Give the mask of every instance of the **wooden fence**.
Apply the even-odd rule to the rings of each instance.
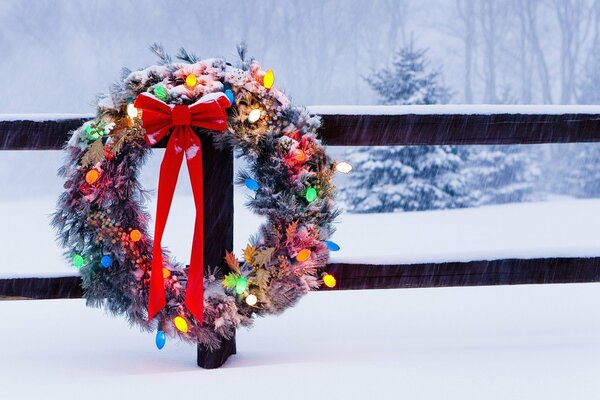
[[[464,145],[487,144],[523,144],[589,142],[600,141],[600,107],[552,107],[524,108],[510,107],[483,109],[461,108],[459,114],[454,107],[429,107],[354,108],[316,107],[311,110],[322,115],[324,124],[321,133],[326,145],[343,146],[424,145],[453,144]],[[511,259],[401,265],[379,265],[330,263],[325,270],[337,277],[338,284],[333,290],[518,284],[538,284],[600,281],[600,257],[588,258],[557,258]],[[231,151],[218,151],[213,148],[210,137],[202,137],[204,153],[205,187],[211,187],[211,196],[205,200],[205,236],[211,238],[205,249],[206,264],[220,264],[225,249],[233,248],[233,157]],[[0,120],[0,150],[60,150],[68,137],[68,132],[80,126],[86,118],[69,118],[45,121],[31,118]],[[15,279],[0,279],[0,297],[39,299],[74,298],[82,296],[79,277],[68,276],[52,278],[27,277]]]

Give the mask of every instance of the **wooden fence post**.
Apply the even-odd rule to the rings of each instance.
[[[204,248],[205,267],[212,267],[222,265],[226,250],[233,251],[233,149],[217,150],[213,144],[212,135],[202,134],[200,138],[202,143],[203,155],[204,187],[204,235],[205,239]],[[219,350],[211,351],[198,344],[198,357],[197,361],[199,366],[207,369],[218,368],[226,361],[228,357],[236,352],[235,336],[230,340],[224,340]]]

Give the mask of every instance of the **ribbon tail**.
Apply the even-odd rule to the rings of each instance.
[[[203,322],[204,309],[204,222],[203,179],[203,168],[202,151],[200,139],[195,135],[191,128],[186,129],[186,139],[188,142],[186,153],[186,157],[196,211],[194,232],[191,255],[185,299],[185,304],[187,308],[201,326]]]
[[[183,153],[176,150],[176,144],[177,136],[175,131],[170,137],[160,169],[157,196],[157,208],[155,226],[155,231],[152,256],[150,291],[148,301],[148,321],[152,320],[160,310],[162,310],[166,304],[166,298],[163,274],[163,264],[162,247],[161,243],[172,201],[179,173],[183,159]]]

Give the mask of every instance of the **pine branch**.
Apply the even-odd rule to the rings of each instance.
[[[176,56],[176,58],[186,62],[192,64],[196,63],[198,61],[199,57],[192,53],[188,53],[185,49],[185,48],[181,47],[178,52]]]
[[[157,43],[155,43],[150,46],[150,49],[160,60],[159,64],[162,65],[170,64],[172,60],[170,56],[166,53],[163,46]]]
[[[246,62],[247,48],[247,43],[244,41],[242,41],[237,44],[236,48],[241,61],[244,63]]]

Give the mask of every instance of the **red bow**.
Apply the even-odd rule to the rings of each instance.
[[[184,154],[185,153],[190,177],[196,211],[196,217],[185,299],[185,305],[201,325],[203,321],[204,301],[203,288],[204,244],[202,151],[200,140],[193,131],[192,126],[218,131],[227,129],[226,108],[230,107],[229,99],[222,93],[214,93],[204,96],[191,106],[181,105],[171,106],[144,92],[135,99],[134,106],[142,111],[142,119],[146,141],[151,145],[158,142],[172,130],[161,165],[158,186],[154,244],[153,245],[150,291],[148,303],[148,318],[149,322],[166,304],[166,299],[163,274],[163,257],[161,243],[166,223]]]

